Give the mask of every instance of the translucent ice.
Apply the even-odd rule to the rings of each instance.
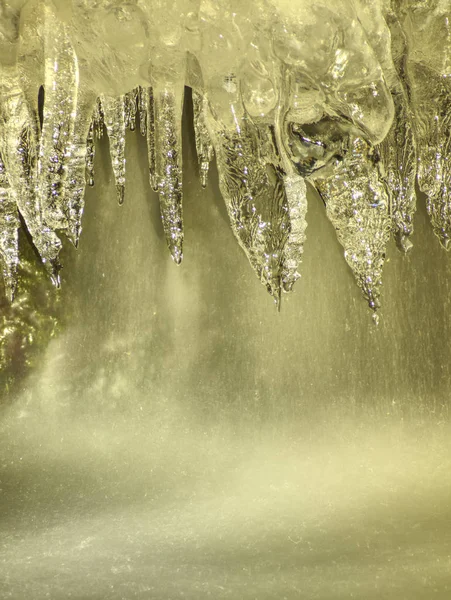
[[[202,185],[204,187],[206,187],[209,167],[213,157],[214,151],[206,123],[206,101],[200,93],[193,91],[192,100],[193,98],[193,111],[195,138],[196,148]]]
[[[278,304],[282,287],[288,291],[298,277],[297,268],[302,250],[303,232],[299,235],[305,211],[305,187],[299,178],[285,178],[271,162],[272,153],[267,148],[271,144],[270,131],[267,127],[259,127],[237,106],[232,105],[236,122],[235,128],[227,128],[209,115],[210,128],[214,133],[213,141],[215,146],[221,191],[225,200],[234,234],[247,255],[253,268]]]
[[[419,187],[428,195],[428,209],[435,231],[445,248],[450,245],[451,217],[448,164],[451,45],[448,2],[403,0],[297,0],[262,0],[247,4],[239,0],[163,0],[130,2],[74,0],[4,0],[0,24],[1,104],[1,149],[9,192],[42,258],[58,282],[58,255],[61,245],[56,232],[62,231],[77,246],[82,226],[85,185],[94,183],[95,140],[107,129],[118,200],[123,202],[125,185],[125,131],[139,124],[141,133],[146,136],[150,184],[159,194],[163,229],[174,261],[179,264],[183,257],[182,118],[185,84],[192,87],[194,131],[201,181],[205,187],[210,161],[216,156],[221,188],[235,235],[263,284],[277,301],[281,290],[290,291],[297,278],[305,240],[307,206],[304,179],[317,183],[357,280],[373,310],[379,305],[379,284],[388,232],[392,231],[402,249],[408,250],[413,229],[417,155]],[[38,89],[45,90],[41,119],[38,114]]]
[[[379,147],[384,179],[390,202],[390,211],[394,233],[398,246],[405,252],[411,248],[412,244],[410,238],[413,231],[413,219],[416,208],[416,195],[415,188],[417,164],[416,149],[416,144],[412,111],[410,104],[410,83],[407,71],[407,39],[401,24],[399,11],[389,10],[387,17],[387,22],[390,27],[392,55],[396,72],[392,79],[392,85],[391,89],[395,108],[395,117],[391,128],[386,137]]]
[[[3,68],[2,73],[0,102],[2,118],[2,127],[0,131],[0,150],[7,175],[10,188],[10,194],[17,206],[31,235],[34,244],[55,283],[59,284],[59,269],[58,256],[62,243],[46,222],[46,217],[40,203],[40,192],[36,193],[38,178],[37,174],[38,130],[34,112],[30,107],[20,85],[20,79],[18,71],[13,68]]]
[[[16,278],[19,259],[18,238],[19,222],[17,206],[11,195],[9,184],[4,163],[0,154],[0,253],[3,278],[6,293],[9,299],[13,299],[16,286]]]
[[[448,2],[411,2],[411,9],[403,22],[410,48],[408,70],[412,91],[412,103],[415,115],[415,131],[419,156],[418,177],[419,186],[427,196],[427,207],[434,230],[443,247],[447,249],[451,248],[451,205],[449,191],[451,173],[449,163],[449,147],[451,139],[451,86],[449,77],[451,76],[451,8]]]
[[[149,172],[149,181],[151,186],[154,191],[157,191],[156,166],[155,139],[155,111],[153,91],[151,87],[140,88],[139,97],[141,131],[141,132],[146,135],[147,143],[148,164]]]
[[[74,138],[79,83],[78,61],[66,26],[59,21],[50,6],[44,4],[43,37],[45,61],[44,78],[45,100],[45,112],[39,146],[38,165],[38,191],[40,206],[47,225],[53,229],[69,229],[68,212],[65,205],[65,183],[68,173],[67,165],[73,144],[78,145]],[[78,157],[75,152],[76,162]]]
[[[316,180],[317,187],[325,203],[328,217],[336,230],[338,239],[343,247],[345,258],[352,270],[360,287],[372,310],[376,312],[380,305],[380,290],[382,270],[391,229],[388,201],[384,186],[380,181],[377,166],[378,157],[368,144],[359,137],[351,140],[349,149],[344,158],[338,162],[330,175]]]
[[[126,162],[125,155],[125,133],[126,129],[125,112],[125,96],[112,97],[106,96],[101,96],[101,103],[104,122],[108,133],[110,148],[110,152],[118,202],[121,204],[124,202],[125,190],[125,166]]]
[[[168,86],[154,88],[155,95],[154,99],[155,121],[155,167],[157,188],[159,193],[161,216],[168,246],[175,264],[180,264],[183,257],[183,225],[182,202],[182,157],[181,134],[183,95],[183,88]]]

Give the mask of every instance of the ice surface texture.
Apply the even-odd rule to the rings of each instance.
[[[380,305],[382,270],[390,234],[405,252],[412,246],[416,176],[425,195],[433,227],[445,249],[451,246],[451,203],[449,193],[451,38],[451,1],[374,0],[260,0],[246,4],[238,0],[164,0],[119,2],[115,0],[2,0],[0,7],[0,255],[6,294],[13,298],[19,261],[18,230],[24,225],[55,284],[59,284],[59,261],[62,233],[76,246],[81,235],[85,184],[94,185],[95,140],[107,131],[118,203],[126,198],[126,129],[139,129],[147,141],[150,186],[159,194],[162,225],[171,255],[177,265],[183,259],[182,118],[185,85],[192,88],[194,131],[202,185],[206,187],[210,162],[216,157],[220,186],[235,237],[262,283],[278,304],[282,291],[289,292],[297,280],[306,236],[307,182],[317,188],[357,282],[375,315]],[[39,117],[38,90],[44,89],[43,115]]]

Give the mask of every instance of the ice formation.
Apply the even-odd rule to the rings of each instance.
[[[237,0],[131,0],[123,3],[117,0],[0,0],[0,253],[5,290],[13,298],[19,261],[18,229],[26,226],[34,245],[57,286],[62,233],[76,246],[81,235],[85,184],[94,185],[95,140],[107,131],[118,202],[126,200],[126,129],[138,128],[147,141],[150,186],[159,193],[162,224],[173,260],[179,265],[183,256],[183,210],[181,130],[185,86],[192,88],[195,139],[202,185],[206,187],[210,162],[216,157],[220,185],[234,234],[259,278],[278,304],[282,291],[289,292],[298,278],[306,234],[307,183],[318,189],[354,276],[375,315],[380,303],[380,286],[387,244],[392,235],[403,251],[410,249],[416,200],[415,179],[425,194],[433,228],[445,249],[451,246],[451,210],[448,149],[451,137],[450,97],[451,57],[450,0],[261,0],[247,3]],[[39,116],[38,91],[44,90],[43,115]]]

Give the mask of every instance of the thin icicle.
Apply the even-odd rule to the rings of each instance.
[[[378,148],[381,158],[381,166],[382,176],[385,183],[390,201],[390,213],[392,220],[393,233],[399,248],[406,252],[412,247],[411,236],[413,232],[413,220],[416,209],[416,193],[415,189],[417,160],[416,153],[416,146],[413,128],[413,120],[409,103],[410,86],[407,74],[407,41],[397,15],[394,11],[387,16],[387,22],[390,28],[393,57],[398,78],[392,90],[395,112],[393,124],[387,136]]]
[[[158,189],[160,200],[160,210],[167,243],[173,259],[176,264],[180,264],[183,257],[183,224],[182,201],[182,158],[181,131],[183,96],[183,86],[180,91],[164,88],[155,91],[155,163]]]
[[[67,160],[73,140],[75,123],[78,89],[78,61],[66,30],[66,26],[58,22],[50,8],[45,5],[45,27],[44,40],[45,62],[45,100],[44,119],[40,142],[38,166],[38,191],[41,209],[47,225],[53,229],[66,229],[68,225],[68,216],[64,201],[64,181],[67,175]]]
[[[105,125],[108,133],[113,172],[115,179],[117,197],[119,204],[123,204],[125,193],[125,131],[126,127],[125,122],[125,99],[123,95],[118,97],[101,96],[101,101],[103,110]]]
[[[138,88],[136,88],[126,94],[125,95],[124,104],[125,124],[126,128],[128,128],[132,131],[134,131],[136,126],[137,105],[138,99]]]
[[[92,118],[90,126],[86,143],[86,168],[88,184],[89,186],[93,187],[95,182],[94,175],[95,177],[94,167],[95,151],[94,128],[94,118]]]
[[[0,252],[2,272],[6,296],[11,301],[13,300],[17,282],[17,269],[19,261],[18,232],[20,225],[16,203],[10,192],[10,186],[8,180],[4,163],[0,154]]]
[[[145,136],[147,132],[147,94],[146,89],[140,86],[138,89],[138,94],[137,101],[139,118],[140,126],[140,132],[142,136]]]
[[[298,270],[305,243],[307,223],[306,219],[307,209],[307,200],[305,179],[300,176],[295,174],[291,174],[283,177],[283,182],[288,206],[290,230],[283,254],[282,286],[285,292],[291,291],[294,284],[300,276]]]
[[[103,137],[105,124],[104,121],[104,114],[102,105],[101,98],[97,98],[94,106],[93,119],[93,133],[95,138],[100,139]]]
[[[149,167],[149,181],[151,186],[154,191],[158,189],[156,173],[155,118],[155,109],[154,96],[152,87],[148,87],[140,89],[140,107],[141,133],[145,132],[147,139],[148,167]],[[144,129],[143,127],[143,123],[145,123]]]
[[[201,179],[202,187],[206,188],[208,175],[209,167],[214,155],[214,150],[206,124],[205,112],[206,110],[206,97],[194,90],[192,91],[193,106],[194,128],[195,134],[195,141]]]
[[[344,250],[344,255],[356,278],[357,282],[374,313],[374,320],[378,320],[376,312],[380,305],[380,292],[381,278],[387,244],[390,236],[391,224],[385,187],[379,180],[374,150],[358,137],[350,141],[349,151],[342,161],[336,161],[335,170],[324,178],[314,181],[325,203],[327,215],[336,230],[338,239]]]
[[[89,93],[83,94],[79,92],[77,105],[73,138],[68,150],[66,164],[67,176],[64,182],[65,186],[64,193],[67,214],[68,226],[66,233],[73,244],[77,247],[78,245],[81,231],[81,223],[84,210],[85,199],[87,148],[87,141],[92,123],[92,115],[95,102],[95,96]],[[90,151],[93,151],[94,145]]]
[[[398,96],[395,100],[395,119],[392,127],[386,138],[378,148],[381,156],[381,171],[383,167],[382,179],[385,183],[390,202],[390,213],[392,221],[392,228],[397,244],[402,251],[406,252],[413,246],[410,240],[413,230],[413,220],[416,209],[416,194],[415,190],[416,172],[416,149],[411,120],[409,110],[402,97]]]

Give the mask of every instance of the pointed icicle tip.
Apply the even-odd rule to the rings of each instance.
[[[171,256],[176,265],[178,266],[182,263],[183,257],[183,253],[180,247],[178,246],[172,246],[174,247],[168,249],[170,249]]]
[[[444,231],[442,231],[439,236],[439,240],[442,247],[447,251],[451,250],[451,240],[448,234]]]
[[[14,300],[17,287],[17,283],[13,275],[7,275],[9,276],[4,275],[4,290],[7,301],[12,304]]]
[[[43,261],[45,267],[50,277],[52,283],[57,289],[61,289],[61,282],[60,273],[62,266],[59,262],[57,258],[47,261]]]
[[[408,236],[400,234],[396,238],[396,242],[399,249],[400,250],[406,254],[413,248],[413,244],[409,238]]]
[[[273,299],[275,305],[278,312],[280,312],[281,308],[281,294],[282,290],[279,279],[269,281],[266,286],[269,293]]]
[[[81,224],[77,223],[79,224],[74,225],[72,229],[70,229],[66,230],[66,236],[75,248],[78,249],[80,240],[81,233],[82,229]]]
[[[120,185],[116,185],[116,192],[118,204],[121,206],[124,204],[125,194],[125,187],[126,186],[118,184]]]
[[[156,175],[151,171],[149,171],[149,179],[150,185],[152,189],[154,192],[158,192],[158,184]]]

